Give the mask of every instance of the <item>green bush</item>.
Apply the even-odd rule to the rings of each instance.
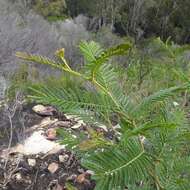
[[[68,64],[64,56],[64,48],[55,53],[60,60],[51,60],[45,57],[18,52],[16,55],[24,60],[49,65],[73,76],[71,82],[77,81],[75,85],[71,85],[66,88],[60,85],[53,86],[48,84],[42,85],[38,84],[30,87],[30,93],[29,98],[41,103],[54,105],[63,112],[78,115],[86,121],[95,125],[95,121],[101,122],[107,125],[109,129],[115,131],[115,136],[112,140],[90,128],[88,130],[90,138],[86,139],[84,134],[79,134],[77,139],[64,130],[59,131],[64,138],[62,143],[68,144],[68,148],[81,152],[82,161],[82,165],[95,172],[92,178],[96,180],[96,190],[123,190],[127,188],[130,190],[144,189],[149,190],[186,190],[190,189],[189,179],[190,181],[190,147],[188,146],[190,139],[190,132],[185,112],[178,106],[173,103],[177,98],[180,105],[183,97],[175,94],[188,91],[190,86],[189,80],[186,80],[182,83],[159,91],[145,97],[140,96],[136,99],[134,94],[130,95],[119,81],[118,71],[111,65],[107,62],[114,56],[124,56],[133,50],[130,43],[121,44],[117,46],[104,50],[98,43],[85,41],[80,44],[80,50],[84,58],[85,63],[84,67],[80,72],[72,69]],[[112,124],[113,117],[120,127],[116,129]],[[178,54],[172,54],[175,58]]]
[[[66,14],[65,15],[66,11],[66,4],[64,0],[50,0],[47,2],[43,0],[37,0],[33,8],[40,14],[45,17],[51,20],[51,22],[53,17],[53,20],[57,20],[62,19],[64,18]]]

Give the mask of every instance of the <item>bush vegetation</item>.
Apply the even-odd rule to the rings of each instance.
[[[67,148],[75,153],[81,160],[82,165],[94,172],[93,178],[96,182],[96,190],[123,190],[127,188],[131,190],[190,190],[190,162],[189,93],[190,84],[189,75],[190,68],[189,61],[190,46],[186,44],[190,41],[189,34],[189,12],[190,4],[188,0],[120,0],[116,1],[110,0],[55,0],[1,0],[0,5],[0,23],[1,27],[0,36],[0,88],[2,92],[0,98],[4,98],[7,91],[9,101],[14,98],[17,90],[21,91],[32,101],[55,106],[62,112],[80,117],[89,124],[88,131],[90,138],[81,133],[75,138],[66,130],[58,130],[63,139],[61,143],[68,144]],[[103,123],[113,135],[112,139],[99,131],[93,130]],[[19,68],[15,63],[20,61],[14,55],[16,51],[23,51],[27,53],[17,53],[17,57],[25,61],[40,63],[31,65],[19,64]],[[6,81],[8,72],[9,83]],[[7,84],[9,84],[9,88],[6,92]]]
[[[190,41],[189,30],[190,21],[189,20],[190,13],[189,12],[190,4],[189,0],[183,0],[185,1],[177,0],[116,0],[118,1],[110,0],[64,0],[58,0],[54,1],[48,0],[33,0],[34,4],[33,8],[37,10],[38,13],[48,18],[52,16],[57,17],[57,19],[65,17],[75,17],[81,14],[88,16],[90,18],[93,25],[94,26],[89,28],[97,30],[103,26],[109,26],[112,30],[121,35],[129,35],[133,37],[137,40],[153,36],[160,36],[162,40],[166,40],[170,36],[175,42],[180,43],[187,43]]]
[[[3,0],[5,4],[8,3],[16,5],[16,7],[22,14],[27,12],[32,9],[37,13],[41,15],[46,19],[52,21],[64,20],[66,18],[74,18],[81,14],[86,16],[90,19],[88,29],[94,31],[98,30],[105,26],[110,28],[114,32],[118,34],[124,36],[126,35],[134,37],[138,41],[144,38],[155,37],[161,37],[161,39],[165,41],[170,35],[171,39],[177,43],[183,44],[190,42],[189,27],[190,23],[189,19],[190,13],[189,14],[190,4],[189,0],[117,0],[118,1],[110,0],[38,0]]]
[[[29,98],[43,104],[53,105],[60,109],[60,111],[79,116],[95,127],[89,127],[90,139],[86,139],[85,134],[80,134],[76,139],[65,130],[58,131],[63,137],[62,143],[67,144],[68,149],[76,152],[82,161],[82,165],[94,172],[93,179],[96,180],[96,190],[123,190],[127,188],[130,190],[144,189],[149,190],[188,190],[190,186],[189,182],[190,178],[189,167],[190,166],[189,147],[190,136],[189,121],[187,115],[186,108],[188,105],[188,93],[190,86],[188,75],[189,66],[188,62],[185,58],[185,54],[189,51],[189,45],[179,46],[173,43],[169,40],[165,43],[158,39],[154,39],[150,42],[147,42],[146,46],[139,49],[128,41],[120,45],[104,49],[98,44],[93,41],[87,42],[85,41],[81,42],[79,47],[84,59],[84,67],[79,70],[73,70],[65,58],[65,52],[62,48],[55,53],[57,58],[53,60],[42,56],[18,52],[17,57],[27,61],[49,65],[64,72],[64,81],[57,80],[52,84],[48,83],[30,85],[29,90]],[[94,131],[97,121],[106,125],[115,134],[113,139],[107,138],[101,133]],[[114,64],[112,62],[114,56],[124,56],[127,61],[125,67]],[[117,129],[112,123],[117,123]]]
[[[50,21],[64,20],[66,18],[66,14],[64,16],[64,13],[66,13],[66,6],[65,0],[49,0],[51,1],[37,0],[33,7],[34,10],[42,15]]]

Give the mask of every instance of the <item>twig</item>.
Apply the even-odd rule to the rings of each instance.
[[[11,147],[13,138],[13,124],[12,120],[15,115],[17,109],[20,104],[21,104],[19,100],[20,96],[19,91],[16,95],[14,105],[13,103],[12,110],[8,105],[8,103],[5,105],[7,114],[8,116],[10,127],[10,135],[9,142],[7,150],[8,154],[7,153],[6,163],[5,161],[4,169],[6,169],[9,158],[9,151]]]
[[[11,147],[13,136],[13,128],[12,119],[10,115],[8,115],[9,120],[10,124],[10,135],[8,147],[8,153],[4,167],[4,169],[6,169],[9,158],[9,151]]]
[[[14,167],[14,171],[13,169],[12,171],[7,178],[6,174],[5,177],[3,178],[5,178],[3,183],[3,187],[7,187],[6,186],[9,182],[9,181],[14,173],[15,172],[17,171],[20,161],[19,159],[18,162],[15,168]]]

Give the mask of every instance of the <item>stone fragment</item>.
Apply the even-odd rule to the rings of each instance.
[[[59,162],[62,163],[63,163],[68,160],[69,156],[66,154],[64,155],[59,155]]]
[[[18,144],[17,146],[12,148],[13,153],[14,152],[21,153],[25,155],[37,155],[41,153],[46,154],[52,154],[57,152],[61,150],[62,149],[64,149],[65,145],[59,145],[61,144],[54,142],[56,141],[51,141],[47,140],[45,136],[43,135],[43,131],[36,131],[30,135],[22,144]]]
[[[22,179],[22,175],[20,173],[16,173],[15,175],[15,179],[18,181],[21,181]]]
[[[53,174],[58,170],[59,166],[57,163],[54,162],[52,163],[48,166],[48,170],[51,171],[49,172]]]
[[[58,119],[49,117],[46,117],[42,119],[40,123],[33,126],[27,129],[26,128],[26,133],[33,132],[37,130],[43,130],[45,128],[49,128],[47,127],[54,126],[58,121]]]
[[[56,130],[57,129],[52,128],[50,129],[48,129],[46,135],[47,133],[47,139],[50,140],[56,140],[56,135],[57,137]]]
[[[28,165],[32,167],[34,167],[36,164],[36,160],[34,159],[28,159],[27,162],[28,160]]]
[[[69,121],[59,121],[55,123],[56,127],[66,127],[67,128],[71,126],[71,122]]]
[[[56,113],[57,112],[56,109],[50,106],[37,105],[33,107],[32,110],[36,113],[42,116],[53,116],[55,112]]]

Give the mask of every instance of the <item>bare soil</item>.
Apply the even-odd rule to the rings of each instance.
[[[70,152],[65,150],[65,149],[53,154],[44,154],[26,155],[19,153],[15,152],[9,154],[7,158],[0,156],[0,189],[5,190],[68,190],[65,185],[68,183],[72,185],[77,190],[93,190],[95,186],[95,182],[90,179],[91,175],[86,169],[81,167],[80,162],[73,153]],[[39,115],[35,113],[31,109],[33,105],[30,105],[17,111],[13,119],[13,138],[11,143],[12,147],[24,139],[28,134],[24,133],[33,126],[41,121],[45,117]],[[10,134],[9,121],[3,112],[0,116],[1,125],[0,126],[1,133],[0,144],[0,155],[5,148],[7,148],[10,142]],[[62,121],[66,118],[62,115],[56,113],[53,117],[55,117]],[[54,171],[50,170],[49,168],[52,163],[58,168],[53,168]],[[30,160],[36,162],[31,165]]]
[[[11,190],[66,190],[65,183],[70,183],[79,190],[94,190],[95,183],[90,180],[90,174],[85,174],[85,180],[81,182],[77,182],[78,176],[85,173],[86,170],[80,166],[80,162],[76,159],[74,155],[69,152],[61,151],[58,153],[46,156],[42,155],[25,156],[21,155],[11,155],[7,164],[6,170],[3,169],[5,163],[5,159],[0,159],[0,189]],[[48,166],[52,163],[58,163],[58,168],[55,173],[51,173],[48,169]],[[28,164],[28,159],[36,159],[36,165],[32,167]],[[59,158],[60,155],[68,155],[68,158],[62,163],[60,163]]]

